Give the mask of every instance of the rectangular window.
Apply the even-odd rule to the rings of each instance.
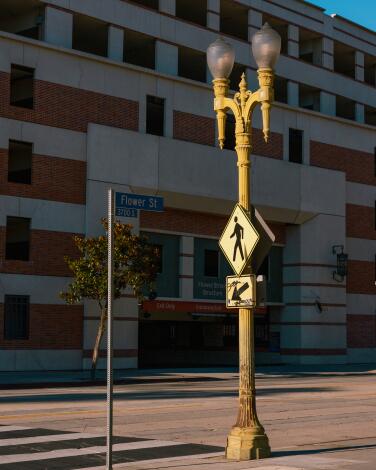
[[[303,161],[303,131],[301,130],[289,128],[289,162],[302,163]]]
[[[146,126],[146,133],[155,135],[162,136],[164,135],[164,104],[165,100],[162,98],[151,96],[147,96]]]
[[[210,277],[214,277],[218,278],[219,276],[219,254],[217,250],[211,250],[205,249],[204,254],[204,276]]]
[[[124,55],[123,60],[128,63],[147,68],[154,69],[155,67],[155,38],[130,30],[124,30]]]
[[[206,60],[206,56],[203,52],[195,50],[181,46],[178,50],[178,75],[192,80],[199,81],[206,83],[206,73],[207,69]]]
[[[32,153],[32,144],[24,142],[9,140],[8,163],[8,182],[20,183],[27,184],[31,184]]]
[[[11,64],[10,103],[10,105],[24,108],[33,109],[34,103],[34,69],[18,65]]]
[[[7,217],[6,235],[6,260],[20,260],[27,261],[29,260],[30,242],[30,231],[31,219],[18,217]]]
[[[207,1],[205,0],[198,1],[186,0],[176,0],[176,17],[195,23],[206,26],[207,8]]]
[[[14,340],[29,339],[29,296],[5,295],[4,304],[4,340]]]
[[[374,176],[376,176],[376,147],[374,147]]]
[[[132,2],[136,3],[143,6],[157,10],[159,9],[159,0],[132,0]]]

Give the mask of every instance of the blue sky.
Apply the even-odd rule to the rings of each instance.
[[[336,13],[350,20],[360,24],[376,32],[376,0],[357,0],[359,1],[351,0],[308,0],[308,2],[326,9],[325,13],[328,14]]]

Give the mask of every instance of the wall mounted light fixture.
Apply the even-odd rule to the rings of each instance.
[[[332,251],[337,257],[337,266],[335,271],[333,271],[333,279],[338,282],[343,282],[343,281],[347,274],[348,254],[344,253],[344,246],[342,245],[336,245],[332,247]]]

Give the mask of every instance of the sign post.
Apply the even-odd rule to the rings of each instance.
[[[113,433],[113,366],[112,362],[113,358],[113,279],[113,265],[114,235],[113,231],[114,219],[114,191],[111,189],[108,190],[108,288],[107,311],[107,394],[107,431],[106,442],[107,446],[106,463],[106,470],[112,470],[112,455]]]

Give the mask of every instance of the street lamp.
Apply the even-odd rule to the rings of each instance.
[[[234,65],[235,56],[232,46],[220,38],[210,45],[207,50],[207,58],[208,66],[214,78],[213,82],[214,94],[214,109],[217,115],[219,146],[223,149],[225,139],[226,113],[230,109],[235,117],[236,150],[238,159],[239,189],[239,203],[249,215],[251,210],[250,195],[250,161],[252,126],[252,113],[257,104],[261,104],[264,140],[268,141],[270,130],[270,109],[274,96],[273,84],[274,80],[274,74],[273,69],[279,57],[281,45],[281,37],[266,22],[260,31],[255,33],[252,39],[252,51],[258,67],[258,77],[260,88],[253,92],[247,90],[247,83],[243,72],[238,91],[233,98],[228,98],[229,84],[228,78]],[[255,390],[254,333],[254,325],[253,310],[249,308],[239,308],[239,409],[236,423],[232,428],[227,438],[226,455],[227,459],[246,460],[270,457],[270,448],[268,438],[257,416]],[[250,273],[250,268],[246,268],[242,274]]]

